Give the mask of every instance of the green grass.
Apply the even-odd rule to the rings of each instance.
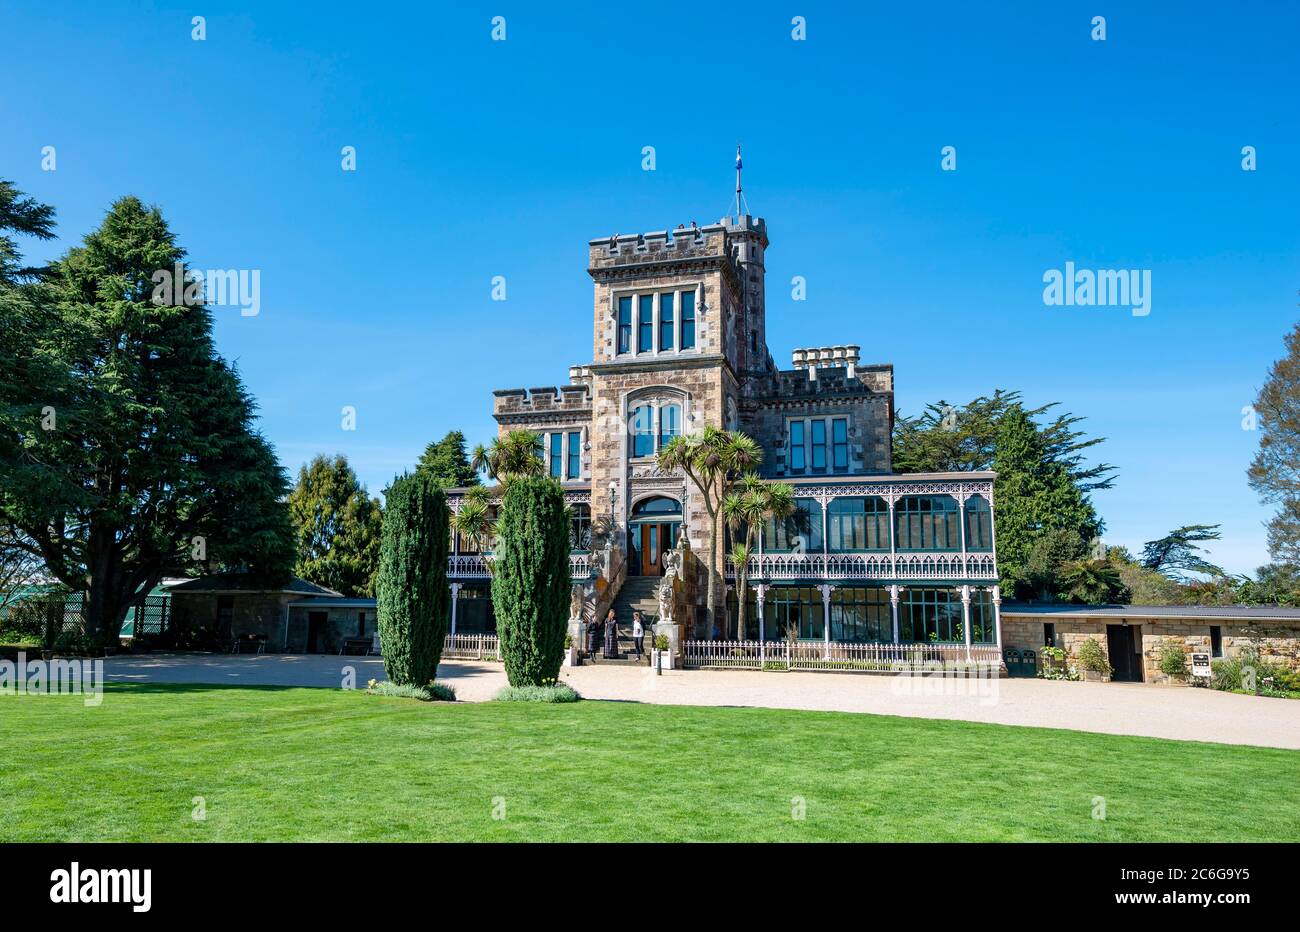
[[[656,706],[631,703],[428,703],[328,690],[136,685],[108,687],[102,706],[87,708],[78,697],[0,697],[0,841],[201,840],[1293,840],[1300,836],[1300,752],[932,720],[781,710]],[[192,820],[193,797],[204,797],[206,821]],[[1105,797],[1106,820],[1092,819],[1095,796]],[[806,818],[791,818],[795,796],[805,800]]]

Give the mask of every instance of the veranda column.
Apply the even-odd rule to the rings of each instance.
[[[896,584],[892,584],[888,587],[890,598],[892,626],[892,641],[895,645],[900,643],[899,610],[899,606],[901,587]]]
[[[971,625],[971,585],[962,585],[961,591],[963,622],[966,662],[971,663],[971,648],[972,644]]]
[[[449,634],[453,636],[456,634],[457,610],[458,594],[462,586],[462,583],[450,583],[451,601],[451,605],[449,629]]]
[[[890,574],[897,577],[896,552],[895,509],[896,495],[890,492],[887,498],[890,548]],[[895,614],[895,642],[897,642],[897,619]]]
[[[817,587],[821,592],[823,604],[824,650],[824,659],[829,659],[830,649],[830,609],[831,593],[836,588],[832,585],[824,584]]]
[[[995,585],[990,589],[995,625],[996,643],[999,660],[1002,656],[1002,634],[1000,608],[1001,601],[1000,590],[1000,586]]]
[[[765,595],[767,586],[764,584],[760,584],[755,587],[756,595],[757,618],[758,624],[758,634],[760,646],[760,669],[764,669],[765,659],[765,630],[764,613]]]
[[[961,549],[961,558],[962,574],[967,575],[967,546],[966,523],[965,519],[966,515],[966,502],[969,494],[964,491],[957,496],[959,508],[959,525]]]

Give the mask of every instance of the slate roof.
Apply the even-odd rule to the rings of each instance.
[[[256,584],[247,575],[238,573],[212,574],[167,586],[167,592],[198,593],[275,592],[308,596],[341,597],[341,593],[300,578],[294,577],[282,587],[269,587]]]
[[[1280,619],[1300,619],[1300,607],[1268,605],[1136,605],[1120,604],[1086,605],[1062,603],[1034,603],[1002,602],[1001,615],[1058,617],[1079,616],[1123,618],[1190,618],[1247,620]]]

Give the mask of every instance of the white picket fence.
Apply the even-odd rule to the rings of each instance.
[[[499,641],[497,635],[475,634],[448,634],[445,640],[442,657],[448,659],[500,660]]]
[[[684,666],[688,668],[718,668],[772,670],[895,672],[911,668],[932,668],[936,665],[946,668],[990,666],[1000,665],[999,649],[990,645],[936,644],[923,643],[899,644],[799,641],[792,643],[787,640],[755,641],[688,640],[683,643]]]

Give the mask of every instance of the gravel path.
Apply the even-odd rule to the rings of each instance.
[[[1081,730],[1095,732],[1300,749],[1300,701],[1233,695],[1212,690],[1127,684],[1071,683],[1036,680],[961,681],[892,676],[742,671],[669,671],[658,677],[646,668],[623,666],[586,666],[562,670],[562,678],[587,698],[684,705],[765,707],[881,714]],[[380,658],[282,655],[243,656],[177,654],[109,658],[104,666],[108,681],[340,687],[345,666],[354,668],[356,685],[384,677]],[[506,683],[500,664],[450,660],[439,668],[439,680],[453,686],[462,700],[485,701]]]

